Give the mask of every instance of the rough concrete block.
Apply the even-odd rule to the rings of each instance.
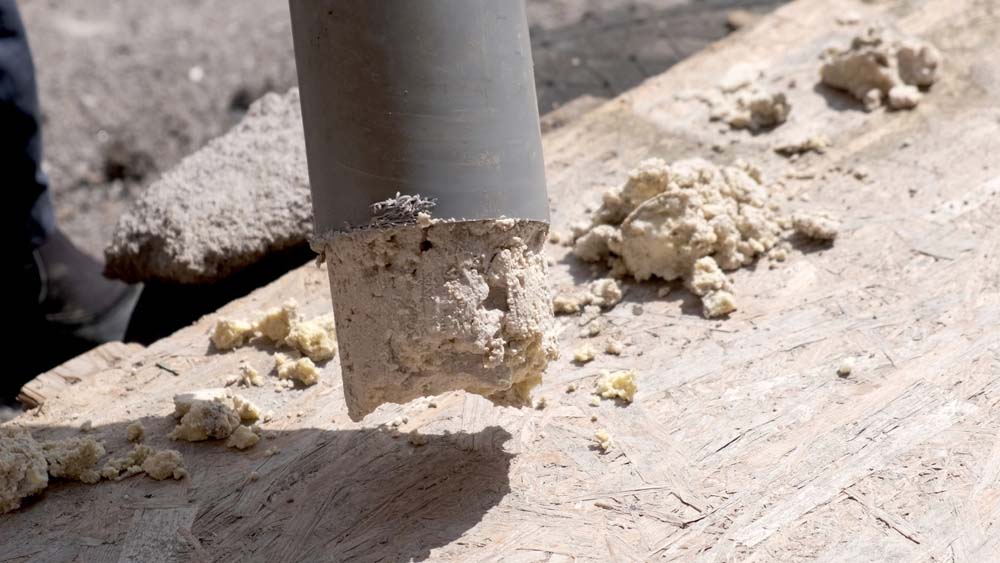
[[[118,221],[110,245],[105,249],[107,275],[130,282],[153,281],[190,284],[207,283],[226,277],[272,253],[305,243],[312,232],[312,216],[301,114],[297,88],[285,94],[269,94],[254,103],[242,121],[231,131],[185,159],[146,190]]]

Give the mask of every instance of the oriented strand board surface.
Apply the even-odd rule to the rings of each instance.
[[[768,263],[734,274],[741,309],[725,322],[701,319],[694,299],[680,288],[658,300],[654,284],[631,285],[625,302],[608,314],[606,334],[629,334],[637,344],[623,357],[604,356],[583,368],[570,364],[580,329],[568,318],[560,338],[566,355],[547,374],[545,410],[497,409],[479,398],[457,395],[380,410],[361,426],[347,421],[336,360],[324,367],[325,382],[309,390],[275,393],[273,382],[244,394],[277,415],[266,427],[272,437],[244,454],[217,444],[180,444],[192,474],[188,481],[159,483],[137,478],[94,486],[58,485],[17,513],[0,517],[3,561],[447,560],[966,561],[1000,561],[1000,175],[1000,73],[996,64],[998,8],[994,1],[953,0],[895,3],[802,0],[546,137],[555,230],[563,230],[642,157],[708,156],[722,163],[743,155],[800,194],[788,207],[831,210],[846,219],[842,237],[829,249],[803,248],[772,270]],[[328,311],[325,272],[309,265],[49,399],[40,410],[21,419],[43,437],[69,435],[87,418],[113,451],[125,449],[124,428],[132,419],[143,419],[151,444],[166,446],[172,393],[219,384],[245,359],[265,373],[272,368],[271,350],[252,348],[221,355],[208,352],[208,334],[217,316],[243,317],[296,296],[312,317]],[[915,112],[865,114],[843,96],[816,87],[820,49],[846,41],[853,28],[836,25],[834,17],[852,10],[889,19],[942,47],[948,62],[942,80]],[[673,95],[710,86],[732,63],[759,61],[780,84],[796,83],[788,92],[794,110],[788,123],[769,134],[721,133],[701,103]],[[636,368],[641,389],[633,406],[590,405],[588,392],[601,368]],[[770,149],[813,130],[833,137],[834,149],[789,163]],[[554,284],[587,281],[592,272],[552,245]],[[401,416],[430,439],[419,449],[375,426]],[[595,451],[590,439],[597,427],[609,428],[616,445],[607,456]],[[850,378],[837,378],[836,367],[846,355],[859,360]],[[867,169],[863,181],[845,171]]]

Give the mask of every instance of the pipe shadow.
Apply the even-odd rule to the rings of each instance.
[[[54,480],[42,494],[25,500],[19,510],[0,516],[0,551],[9,559],[37,557],[39,561],[72,552],[80,560],[142,560],[153,552],[162,561],[404,561],[428,559],[434,549],[449,545],[475,526],[510,493],[509,470],[514,455],[502,449],[510,434],[497,426],[472,434],[424,435],[427,443],[418,447],[409,443],[407,435],[383,429],[329,430],[315,428],[264,432],[269,436],[244,453],[225,447],[224,441],[192,443],[168,441],[165,437],[174,424],[172,417],[142,418],[151,446],[180,450],[190,476],[180,481],[154,481],[144,475],[92,485]],[[124,438],[128,422],[97,426],[87,435],[103,441],[110,455],[121,456],[131,448]],[[38,440],[81,436],[78,427],[32,427]],[[30,427],[29,414],[20,419]]]
[[[797,233],[792,235],[787,239],[794,249],[805,255],[819,253],[833,248],[835,242],[814,239]]]
[[[195,284],[181,284],[158,281],[146,282],[132,315],[124,340],[148,345],[167,336],[228,304],[277,279],[289,271],[304,265],[315,259],[315,254],[305,243],[280,251],[274,252],[254,263],[228,276],[211,283]]]

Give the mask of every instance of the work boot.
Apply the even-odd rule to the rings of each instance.
[[[122,338],[140,289],[103,277],[101,263],[82,252],[62,233],[56,230],[42,246],[22,259],[21,271],[12,294],[15,324],[11,336],[14,340],[14,369],[0,380],[0,405],[11,402],[22,385],[39,373],[46,371],[100,344]]]
[[[103,277],[103,265],[77,248],[64,234],[57,230],[49,238],[45,244],[34,253],[35,265],[33,272],[37,277],[39,290],[37,302],[39,312],[47,322],[56,327],[89,336],[97,344],[122,337],[124,325],[119,333],[107,324],[111,316],[119,314],[131,294],[129,285]]]

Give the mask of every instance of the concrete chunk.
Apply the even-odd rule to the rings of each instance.
[[[224,278],[272,253],[305,243],[312,232],[312,215],[298,91],[293,89],[283,95],[269,94],[254,103],[241,123],[228,133],[187,158],[147,189],[119,220],[110,244],[105,251],[107,276],[131,282],[157,281],[189,284],[208,283]]]

